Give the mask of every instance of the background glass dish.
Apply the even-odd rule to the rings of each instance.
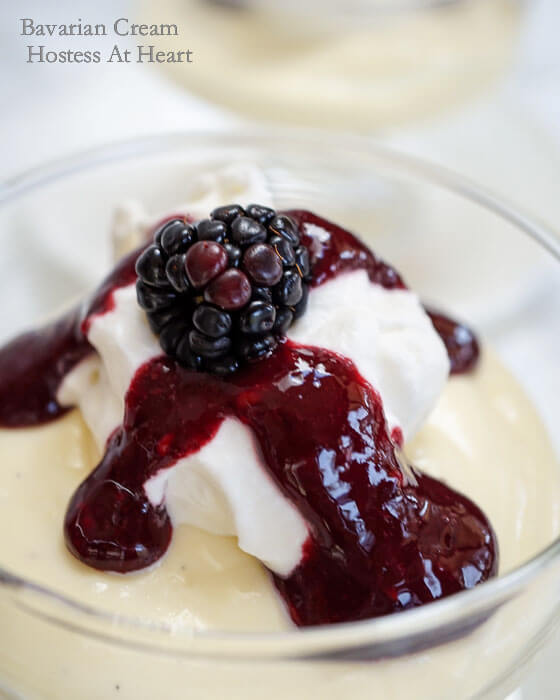
[[[161,0],[157,4],[142,0],[140,18],[147,24],[169,22],[186,28],[176,37],[150,37],[160,50],[193,50],[193,64],[161,63],[157,66],[194,93],[253,119],[337,129],[372,129],[413,121],[480,94],[502,74],[509,61],[519,26],[521,0],[455,0],[440,2],[416,0],[395,3],[382,0],[305,0]]]
[[[163,211],[188,199],[191,174],[237,162],[258,164],[267,178],[279,208],[305,206],[360,232],[380,254],[392,261],[422,296],[484,328],[486,338],[503,350],[502,355],[553,421],[558,414],[560,399],[553,373],[541,386],[535,378],[546,367],[548,350],[541,339],[558,323],[560,242],[554,234],[466,181],[427,164],[383,150],[357,138],[335,139],[322,133],[272,132],[253,129],[244,132],[170,135],[108,147],[27,174],[1,186],[0,227],[4,299],[0,327],[3,338],[34,323],[92,286],[110,263],[109,229],[114,207],[130,197],[141,200],[152,213]],[[559,608],[560,540],[536,557],[507,575],[449,599],[388,618],[280,634],[229,634],[172,628],[148,619],[132,620],[85,607],[49,588],[48,581],[29,581],[12,574],[0,557],[0,627],[10,632],[0,638],[0,686],[31,698],[96,698],[109,696],[119,685],[118,698],[152,697],[234,700],[338,698],[344,694],[356,700],[369,699],[377,688],[382,697],[439,700],[461,697],[503,698],[557,619]],[[511,328],[524,330],[529,321],[515,321],[523,305],[531,306],[532,335],[518,355],[510,347]],[[71,648],[81,663],[68,663],[64,648]]]

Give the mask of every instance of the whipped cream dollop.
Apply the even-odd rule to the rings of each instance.
[[[320,346],[351,359],[359,371],[381,397],[390,429],[399,429],[405,440],[413,436],[436,402],[449,373],[447,351],[415,294],[409,290],[387,289],[370,282],[366,272],[358,269],[341,275],[311,290],[307,313],[288,331],[288,337],[299,344]],[[285,577],[299,564],[309,529],[304,519],[275,483],[264,467],[251,431],[236,419],[226,417],[213,439],[200,449],[150,478],[143,487],[152,505],[165,503],[173,524],[187,523],[215,534],[237,536],[239,547],[263,562],[270,570]],[[113,291],[113,308],[91,318],[87,338],[98,353],[81,362],[66,377],[56,397],[62,405],[78,405],[102,452],[111,434],[123,421],[125,395],[139,367],[162,354],[157,337],[151,332],[144,313],[137,304],[134,284]],[[218,173],[202,188],[198,202],[174,209],[201,219],[209,210],[225,201],[273,203],[257,170],[240,168]],[[117,222],[117,247],[136,245],[153,223],[147,216],[140,217],[136,207],[126,236],[123,211]]]
[[[114,258],[118,259],[141,244],[145,239],[147,234],[157,223],[170,214],[187,214],[195,220],[206,218],[211,210],[225,203],[238,202],[245,204],[256,202],[265,206],[274,207],[273,199],[263,173],[251,164],[237,163],[229,166],[202,173],[190,181],[184,203],[153,215],[147,212],[142,204],[136,200],[127,200],[116,208],[113,219],[112,240]]]
[[[320,346],[351,359],[361,374],[381,396],[387,421],[391,430],[398,427],[406,441],[415,434],[438,398],[449,372],[449,359],[443,343],[435,331],[416,294],[408,290],[388,289],[371,283],[365,270],[359,270],[336,277],[310,292],[307,312],[288,332],[288,337],[300,344]]]

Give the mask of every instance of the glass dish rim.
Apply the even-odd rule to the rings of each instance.
[[[62,617],[40,613],[47,621],[89,635],[105,637],[103,632],[93,632],[88,623],[110,623],[112,628],[106,639],[114,641],[115,630],[163,633],[164,637],[140,646],[166,652],[170,650],[161,646],[162,639],[172,636],[174,643],[179,643],[181,653],[222,653],[228,656],[256,659],[281,656],[287,658],[307,658],[310,653],[324,654],[345,648],[405,641],[413,635],[422,635],[428,638],[439,630],[466,623],[469,619],[494,609],[515,595],[553,562],[560,559],[560,536],[547,547],[515,569],[478,587],[400,614],[354,622],[279,632],[229,632],[186,628],[184,636],[172,627],[123,616],[85,605],[48,587],[12,574],[0,564],[0,586],[38,595],[44,600],[62,603],[66,610],[84,616],[85,623],[70,624]],[[533,240],[560,262],[560,234],[471,180],[443,167],[393,149],[361,136],[335,134],[320,130],[246,126],[227,130],[213,129],[155,134],[106,144],[31,168],[0,182],[0,209],[27,194],[73,175],[131,160],[181,149],[226,146],[268,147],[275,140],[281,143],[288,140],[306,150],[315,147],[320,153],[329,141],[329,154],[342,148],[346,157],[353,154],[363,160],[364,153],[373,163],[384,164],[458,196],[506,221]],[[134,646],[128,639],[121,643]]]
[[[382,0],[373,4],[362,1],[350,8],[350,13],[346,7],[337,7],[332,1],[327,8],[321,7],[326,12],[330,12],[329,19],[336,18],[343,21],[350,22],[357,20],[380,19],[385,17],[398,16],[409,13],[422,12],[471,3],[473,0],[396,0]],[[271,0],[220,0],[227,7],[228,2],[235,8],[239,6],[243,7],[245,1],[250,8],[265,9],[271,6]],[[296,12],[297,3],[290,1],[283,10],[290,13]],[[309,14],[312,10],[298,8],[304,15]]]

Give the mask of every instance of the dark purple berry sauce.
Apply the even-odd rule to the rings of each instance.
[[[15,338],[0,350],[0,426],[11,428],[40,424],[56,419],[69,410],[59,405],[56,399],[56,393],[59,385],[66,374],[93,350],[83,338],[80,331],[76,313],[72,312],[56,322],[49,325],[38,331],[30,331]]]
[[[124,258],[100,285],[88,303],[73,310],[60,319],[38,330],[25,333],[17,337],[0,349],[0,427],[12,428],[39,425],[58,418],[67,412],[69,408],[60,406],[56,398],[57,391],[64,377],[82,360],[94,351],[86,338],[91,316],[108,311],[112,308],[112,292],[116,289],[133,283],[136,278],[134,265],[140,251],[136,250]]]
[[[72,496],[63,526],[69,551],[91,567],[123,573],[141,569],[157,561],[168,548],[173,529],[164,504],[155,508],[147,500],[142,486],[149,477],[211,441],[225,417],[234,416],[248,426],[255,437],[260,460],[280,489],[299,510],[310,529],[299,566],[287,578],[273,577],[296,625],[311,625],[367,618],[413,607],[476,585],[496,573],[498,558],[496,539],[488,520],[472,502],[441,483],[406,465],[387,429],[381,399],[349,360],[321,348],[301,347],[284,340],[270,358],[242,368],[227,378],[186,369],[171,357],[159,356],[139,369],[126,395],[124,423],[112,434],[102,461]],[[111,309],[113,289],[135,282],[134,264],[140,250],[123,260],[86,307],[43,330],[21,336],[0,350],[0,425],[8,427],[37,425],[53,419],[65,410],[56,403],[56,391],[66,372],[93,350],[85,337],[92,316]],[[312,287],[348,270],[366,268],[371,280],[388,288],[406,288],[398,274],[368,251],[353,235],[305,211],[291,212],[311,253]],[[453,323],[432,315],[435,327],[453,337],[445,345],[462,352],[467,345]],[[461,356],[458,372],[475,365]],[[320,240],[311,234],[314,226],[322,230]]]
[[[371,282],[382,286],[388,289],[406,289],[406,286],[395,269],[375,256],[372,252],[351,233],[340,227],[306,210],[294,210],[286,212],[298,225],[302,237],[302,241],[310,251],[312,263],[312,273],[311,287],[316,287],[333,278],[343,273],[361,269],[367,270]]]
[[[480,349],[478,341],[472,330],[465,325],[456,321],[441,313],[432,309],[426,309],[435,329],[444,342],[450,361],[450,374],[457,374],[466,373],[474,370],[479,361]]]
[[[488,521],[475,505],[439,482],[400,466],[386,427],[381,400],[350,361],[320,348],[297,347],[285,341],[271,358],[242,369],[227,380],[182,369],[172,358],[159,358],[140,368],[128,393],[123,426],[112,436],[101,464],[76,491],[66,515],[65,530],[68,547],[82,561],[96,568],[128,572],[145,567],[162,557],[171,539],[171,525],[164,506],[155,509],[147,500],[142,487],[146,480],[182,457],[194,453],[213,438],[225,416],[234,416],[248,426],[256,437],[264,463],[277,484],[308,522],[310,535],[301,565],[286,579],[274,577],[296,624],[307,625],[364,618],[410,607],[459,591],[487,579],[496,570],[496,543]]]

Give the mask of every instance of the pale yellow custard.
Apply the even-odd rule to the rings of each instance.
[[[95,465],[99,454],[77,410],[55,423],[34,429],[0,431],[0,458],[4,467],[0,494],[0,547],[3,565],[12,572],[98,609],[153,621],[164,621],[177,629],[208,628],[216,630],[273,631],[293,628],[266,572],[258,562],[239,550],[234,539],[214,536],[186,526],[179,526],[165,558],[151,570],[130,575],[104,574],[82,565],[65,550],[62,531],[63,514],[75,487]],[[488,350],[475,373],[450,378],[435,410],[406,450],[413,463],[471,497],[485,512],[496,530],[500,549],[500,573],[508,571],[536,554],[557,536],[559,528],[560,482],[555,456],[536,412],[512,376]],[[165,682],[165,698],[192,697],[180,689],[196,684],[195,698],[214,698],[210,687],[220,687],[209,668],[198,667],[200,678],[176,659],[148,656],[144,667],[131,651],[112,646],[109,657],[102,643],[52,627],[17,608],[7,596],[0,598],[0,627],[11,632],[0,637],[0,678],[29,697],[52,698],[75,697],[86,698],[115,697],[136,699],[152,697]],[[317,666],[309,665],[305,677],[319,684],[322,699],[338,697],[342,683],[354,685],[353,698],[369,697],[362,685],[365,668],[334,667],[317,675]],[[399,664],[394,661],[368,670],[379,683],[400,698]],[[260,698],[258,687],[242,690],[250,679],[241,666],[232,672],[231,698]],[[450,684],[460,670],[467,640],[444,652]],[[417,697],[431,697],[420,688],[428,680],[425,667],[413,658],[407,661],[408,684],[419,682]],[[281,699],[288,690],[293,697],[311,697],[300,684],[300,695],[292,695],[295,675],[267,692],[267,696]],[[481,629],[486,633],[491,627],[491,621]]]
[[[66,551],[61,528],[66,507],[75,489],[96,464],[100,456],[77,410],[59,421],[41,428],[0,431],[0,459],[4,466],[0,502],[0,548],[3,564],[12,572],[101,609],[186,626],[247,631],[287,629],[291,626],[266,572],[257,561],[241,551],[233,538],[217,537],[188,526],[177,526],[168,554],[150,570],[126,575],[101,573],[82,564]],[[450,378],[435,410],[406,450],[412,464],[470,497],[485,512],[497,533],[500,555],[500,574],[508,571],[535,555],[558,535],[560,514],[560,474],[549,440],[532,405],[512,377],[491,353],[485,352],[479,368],[474,373]]]

